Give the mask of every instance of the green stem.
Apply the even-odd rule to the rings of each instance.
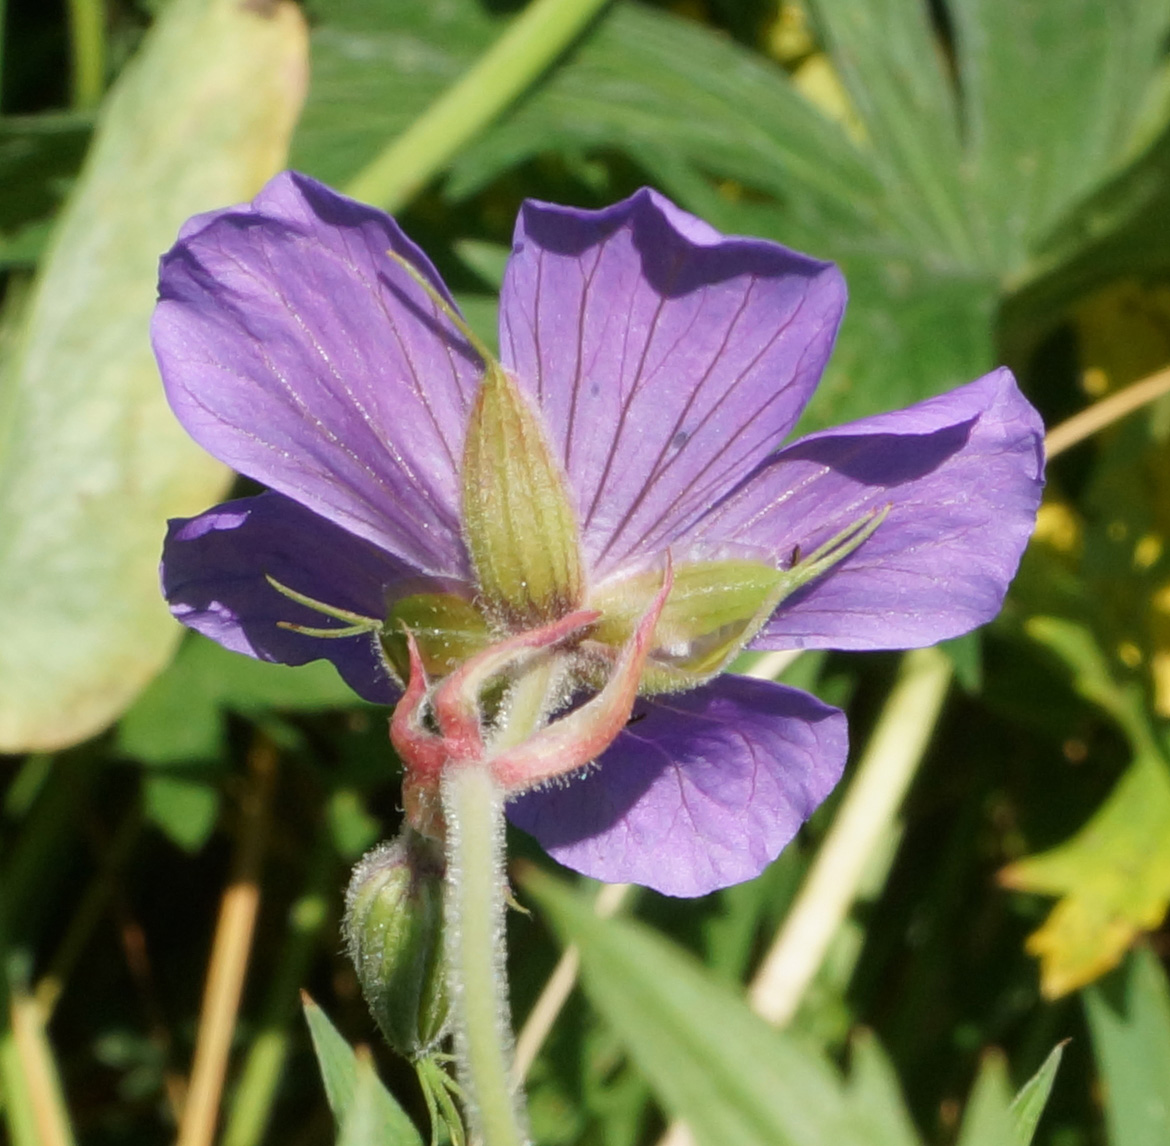
[[[480,133],[546,70],[609,0],[534,0],[468,72],[348,184],[346,193],[392,212],[404,206],[436,175],[465,144]]]
[[[528,1142],[523,1113],[511,1083],[512,1044],[505,972],[504,933],[505,882],[503,794],[485,767],[469,764],[447,770],[442,787],[443,807],[447,825],[447,955],[453,1005],[456,1047],[471,1133],[486,1146],[522,1146]]]
[[[74,108],[84,110],[95,108],[100,102],[104,93],[106,57],[106,13],[102,0],[69,0],[69,18],[72,55],[72,100]]]

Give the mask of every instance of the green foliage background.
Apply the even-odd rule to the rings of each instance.
[[[494,296],[517,207],[525,196],[600,207],[649,182],[724,231],[767,236],[842,264],[852,298],[838,347],[805,429],[906,405],[1009,363],[1050,425],[1170,364],[1170,4],[1165,0],[716,0],[674,4],[621,1],[602,7],[565,49],[550,50],[486,129],[450,143],[419,191],[370,180],[371,164],[496,42],[522,7],[499,0],[158,0],[72,0],[65,10],[14,0],[0,6],[0,752],[0,939],[8,1024],[0,1037],[0,1089],[11,1142],[155,1143],[174,1137],[221,895],[240,880],[261,890],[217,1138],[225,1144],[412,1142],[426,1115],[412,1072],[373,1046],[378,1072],[349,1046],[376,1040],[336,934],[345,867],[397,826],[397,774],[381,711],[354,703],[327,666],[288,669],[243,660],[176,629],[153,587],[164,517],[203,509],[232,481],[187,441],[166,410],[145,340],[157,259],[186,215],[245,198],[285,162],[338,186],[372,187],[434,259],[482,336],[494,339]],[[513,1005],[523,1020],[566,941],[580,944],[584,975],[529,1076],[537,1141],[625,1146],[657,1141],[669,1119],[685,1115],[702,1143],[1156,1146],[1170,1142],[1170,1003],[1165,974],[1170,868],[1170,398],[1101,429],[1054,460],[1039,529],[1001,619],[944,651],[954,684],[906,799],[789,1030],[776,1034],[742,1000],[837,812],[838,796],[759,880],[692,903],[639,895],[630,921],[602,922],[519,833],[511,852],[531,862],[518,893],[537,913],[510,920]],[[846,708],[859,754],[899,678],[893,655],[802,656],[787,678]],[[57,1113],[63,1137],[45,1137],[44,1110]],[[298,987],[320,1003],[301,1019]]]

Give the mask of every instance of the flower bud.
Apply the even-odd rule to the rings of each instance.
[[[384,842],[370,852],[356,865],[347,891],[344,930],[347,947],[372,1014],[391,1048],[411,1060],[427,1054],[444,1035],[449,1012],[443,949],[443,856],[440,846],[406,826],[396,840]]]
[[[391,608],[382,629],[382,645],[388,659],[402,681],[408,680],[410,668],[405,631],[409,629],[417,643],[423,664],[429,675],[444,676],[490,643],[491,636],[486,620],[473,603],[457,595],[448,593],[424,593],[397,600]]]
[[[511,630],[532,628],[557,619],[579,606],[584,584],[577,522],[561,471],[548,442],[541,422],[513,380],[498,363],[490,362],[480,385],[468,426],[462,471],[465,536],[485,604],[495,618]]]
[[[644,672],[640,692],[650,694],[692,687],[725,668],[773,611],[779,591],[783,588],[788,574],[766,563],[743,559],[699,561],[674,565],[672,590],[654,631],[653,652]],[[659,587],[660,574],[653,568],[601,584],[590,597],[590,606],[603,615],[590,634],[595,642],[618,648],[627,642]]]
[[[740,558],[683,561],[673,566],[673,587],[653,632],[653,648],[643,671],[639,692],[646,695],[692,688],[727,668],[784,600],[851,555],[878,529],[890,510],[888,506],[866,512],[805,556],[797,546],[785,568],[774,562]],[[612,578],[593,588],[585,606],[601,615],[589,636],[594,643],[619,648],[629,640],[659,588],[659,574],[652,568]]]

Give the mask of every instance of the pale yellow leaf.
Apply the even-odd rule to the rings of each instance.
[[[1085,985],[1117,965],[1139,933],[1156,928],[1165,915],[1170,898],[1170,776],[1162,759],[1143,755],[1133,762],[1103,805],[1076,835],[1053,850],[1018,861],[1003,870],[1000,881],[1011,888],[1062,897],[1041,927],[1028,938],[1027,949],[1041,960],[1041,984],[1044,995],[1053,999]]]
[[[198,512],[223,493],[230,476],[189,441],[166,407],[147,339],[159,255],[171,245],[182,222],[194,213],[245,200],[282,165],[307,82],[307,36],[298,8],[287,0],[171,0],[108,98],[83,172],[56,229],[0,388],[0,751],[58,748],[94,734],[112,721],[167,661],[179,632],[158,596],[157,563],[166,517]]]

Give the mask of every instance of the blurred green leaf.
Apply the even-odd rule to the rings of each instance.
[[[988,1051],[982,1058],[979,1071],[965,1110],[957,1146],[1018,1146],[1016,1123],[1011,1110],[1012,1098],[1005,1059],[999,1051]]]
[[[1122,0],[1104,5],[1095,0],[1023,3],[1016,0],[954,0],[948,5],[954,18],[966,124],[973,207],[986,261],[1006,276],[1020,273],[1031,251],[1073,203],[1111,176],[1136,143],[1135,132],[1161,57],[1170,11],[1155,0]]]
[[[938,259],[948,257],[960,264],[971,264],[974,252],[960,184],[960,145],[955,95],[927,5],[920,0],[817,0],[812,7],[832,58],[865,129],[873,166],[884,182],[901,226],[918,248]]]
[[[842,262],[853,298],[830,367],[803,426],[809,429],[910,403],[967,380],[994,365],[994,317],[999,289],[995,276],[973,260],[945,259],[920,231],[932,226],[920,201],[875,179],[873,153],[855,146],[840,128],[799,94],[779,67],[693,23],[629,3],[618,6],[565,65],[506,118],[455,161],[447,190],[453,198],[467,195],[512,166],[545,150],[621,147],[682,204],[724,230],[772,238]]]
[[[1085,991],[1084,999],[1095,1055],[1104,1085],[1105,1114],[1110,1146],[1164,1146],[1170,1139],[1170,993],[1165,972],[1155,955],[1144,947],[1134,951],[1124,967],[1113,976]]]
[[[340,1034],[322,1010],[306,994],[302,1000],[330,1108],[340,1129],[339,1141],[349,1146],[422,1146],[422,1140],[413,1124],[397,1102],[377,1078],[367,1053],[359,1057]]]
[[[63,213],[27,311],[20,342],[0,382],[0,536],[0,751],[58,747],[81,740],[108,725],[169,658],[179,632],[157,590],[157,562],[165,518],[201,510],[225,487],[226,472],[191,443],[167,409],[147,338],[159,257],[189,215],[249,196],[282,162],[305,82],[303,22],[292,3],[260,8],[230,0],[172,0],[106,101],[86,166]]]
[[[1146,711],[1143,694],[1136,682],[1117,683],[1107,660],[1091,630],[1085,625],[1059,617],[1037,616],[1028,619],[1025,626],[1027,634],[1057,656],[1071,672],[1073,686],[1080,695],[1100,707],[1114,719],[1126,736],[1135,754],[1157,757],[1162,754]]]
[[[696,24],[647,7],[630,3],[616,5],[564,66],[453,165],[449,194],[461,199],[508,168],[540,152],[568,147],[621,147],[637,160],[669,162],[672,156],[719,178],[738,180],[753,191],[775,196],[783,206],[791,242],[832,233],[865,244],[878,243],[890,220],[881,188],[866,160],[841,130],[799,95],[778,66]]]
[[[361,703],[326,660],[295,667],[273,664],[234,653],[197,634],[190,634],[171,665],[147,687],[119,723],[117,744],[120,753],[148,764],[165,765],[220,759],[224,746],[226,710],[253,717],[271,709],[309,712],[356,706]]]
[[[1018,1146],[1030,1146],[1040,1119],[1047,1104],[1063,1055],[1065,1043],[1060,1043],[1052,1050],[1039,1069],[1023,1086],[1012,1101],[1011,1110],[1015,1123]]]
[[[49,113],[35,116],[0,117],[0,266],[34,266],[49,230],[49,218],[58,210],[71,182],[75,178],[91,136],[93,124],[91,118],[73,113]]]
[[[1001,882],[1014,889],[1062,897],[1041,928],[1028,938],[1028,950],[1041,959],[1042,990],[1051,999],[1087,984],[1116,965],[1140,931],[1158,927],[1170,902],[1170,782],[1163,762],[1142,757],[1128,769],[1103,805],[1073,838],[1044,853],[1017,861],[1001,871]]]
[[[589,902],[547,875],[533,869],[522,880],[524,888],[538,900],[564,941],[579,945],[584,984],[593,1002],[618,1034],[672,1116],[685,1119],[701,1146],[871,1146],[876,1140],[902,1146],[910,1125],[891,1073],[875,1067],[872,1055],[857,1086],[848,1089],[828,1062],[810,1046],[765,1024],[734,992],[704,971],[696,961],[641,924],[620,920],[598,920]]]
[[[430,0],[310,0],[312,85],[292,144],[291,165],[336,186],[343,186],[392,139],[406,129],[500,33],[507,20],[492,16],[474,0],[449,0],[439,5]]]
[[[350,861],[355,861],[368,849],[373,846],[382,830],[381,821],[369,813],[360,793],[351,788],[340,788],[331,794],[326,811],[327,820],[333,844],[339,856]]]
[[[1025,314],[1034,313],[1043,318],[1059,312],[1072,301],[1126,275],[1157,275],[1170,266],[1170,229],[1165,225],[1170,206],[1170,129],[1165,130],[1133,163],[1119,171],[1104,186],[1096,187],[1038,245],[1015,303]]]
[[[939,647],[952,663],[956,679],[965,692],[977,695],[982,688],[983,674],[982,640],[980,631],[976,630],[962,636],[941,642]]]
[[[387,1138],[384,1126],[380,1125],[378,1105],[378,1097],[380,1085],[368,1051],[356,1056],[355,1067],[355,1085],[352,1100],[341,1121],[337,1141],[338,1146],[394,1146],[394,1140]]]
[[[498,352],[498,304],[496,295],[458,293],[456,301],[469,326],[485,343],[491,351]]]
[[[920,1140],[901,1098],[899,1082],[892,1063],[874,1034],[867,1030],[861,1030],[853,1038],[851,1044],[851,1069],[848,1083],[851,1104],[871,1128],[870,1146],[915,1146]]]
[[[504,245],[471,239],[466,239],[455,242],[455,254],[487,284],[497,291],[502,285],[507,262],[510,256],[510,249]]]
[[[158,827],[180,848],[191,853],[197,852],[208,840],[215,827],[220,807],[220,792],[213,779],[178,775],[154,774],[146,778],[143,787],[144,813],[147,819]]]

